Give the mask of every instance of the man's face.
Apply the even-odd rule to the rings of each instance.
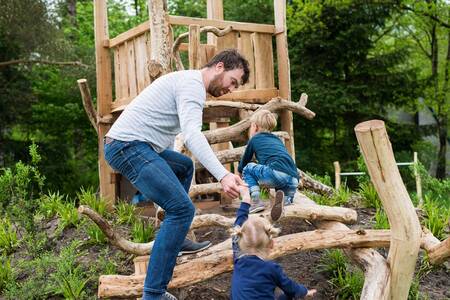
[[[234,69],[227,71],[224,70],[222,61],[215,66],[215,74],[212,80],[210,81],[207,92],[215,97],[219,97],[230,92],[238,88],[241,83],[244,72],[243,69]]]

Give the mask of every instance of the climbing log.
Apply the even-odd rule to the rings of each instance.
[[[394,156],[393,152],[385,127],[384,122],[379,120],[372,120],[358,124],[355,128],[356,135],[370,176],[380,198],[389,221],[392,232],[391,243],[388,258],[388,263],[390,267],[389,299],[407,299],[414,272],[419,250],[422,231],[420,225],[416,212],[401,178]]]
[[[428,256],[432,264],[436,264],[441,263],[450,257],[450,238],[447,238],[447,239],[431,248],[428,253]]]
[[[278,257],[302,251],[329,248],[364,247],[385,247],[389,245],[390,235],[388,230],[358,230],[354,231],[348,230],[339,231],[333,230],[314,230],[316,231],[303,232],[282,236],[275,239],[275,246],[269,258],[274,259]],[[225,249],[203,257],[195,258],[184,263],[180,264],[175,267],[173,278],[169,285],[169,288],[177,288],[193,284],[223,273],[231,271],[233,266],[232,261],[232,253],[231,249]],[[100,281],[98,293],[99,298],[105,298],[112,297],[123,298],[136,297],[142,294],[145,275],[133,275],[129,276],[113,275],[101,275],[99,281]],[[196,273],[191,271],[196,269]]]
[[[150,23],[150,39],[151,37],[150,46],[150,59],[148,67],[151,80],[152,81],[160,76],[170,72],[171,68],[170,62],[171,54],[171,32],[168,19],[167,6],[167,0],[148,0],[148,7]]]
[[[86,79],[78,79],[77,82],[81,93],[83,106],[87,114],[89,120],[91,124],[94,128],[98,135],[98,128],[97,113],[94,107],[89,87]]]

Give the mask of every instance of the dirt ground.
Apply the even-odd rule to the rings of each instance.
[[[323,274],[317,271],[317,266],[323,251],[304,251],[276,259],[275,261],[281,265],[288,276],[309,288],[314,288],[318,290],[315,299],[319,300],[332,299],[337,299],[334,293],[332,285],[328,282],[328,278]],[[229,299],[231,277],[231,273],[217,276],[209,280],[183,288],[170,291],[181,300],[207,300]],[[450,300],[450,269],[448,265],[436,268],[426,275],[420,280],[420,292],[425,298],[419,299],[442,300]],[[199,241],[209,240],[214,244],[224,241],[229,235],[225,229],[220,227],[208,227],[196,231],[196,235]],[[306,223],[305,221],[293,218],[288,218],[281,221],[279,225],[282,235],[305,231],[314,230],[313,226]],[[372,218],[374,214],[374,209],[357,209],[359,218],[358,223],[352,226],[354,228],[371,228],[373,223]],[[384,256],[388,252],[382,249],[380,251]],[[422,250],[420,256],[424,256]]]

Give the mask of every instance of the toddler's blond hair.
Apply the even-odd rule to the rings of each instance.
[[[261,257],[266,258],[269,254],[270,248],[269,246],[274,237],[278,236],[280,229],[273,227],[271,223],[265,218],[257,216],[249,216],[248,220],[240,227],[238,226],[234,228],[232,234],[238,237],[238,243],[242,254],[263,256]]]
[[[273,130],[277,125],[277,123],[276,114],[272,113],[268,110],[261,110],[254,113],[251,118],[251,122],[255,123],[260,129],[260,131],[264,131],[269,132]]]

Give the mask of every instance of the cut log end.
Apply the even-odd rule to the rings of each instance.
[[[385,128],[385,124],[384,121],[380,120],[372,120],[364,122],[363,122],[356,125],[354,129],[356,133],[357,132],[365,132],[370,131],[376,129],[383,129]]]

